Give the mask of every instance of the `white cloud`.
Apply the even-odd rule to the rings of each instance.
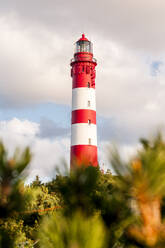
[[[32,154],[32,160],[28,169],[28,182],[30,182],[34,179],[36,175],[39,175],[42,180],[45,181],[49,180],[57,174],[55,169],[57,166],[62,173],[66,170],[65,169],[63,161],[65,160],[69,168],[70,150],[70,138],[52,138],[54,139],[47,138],[40,138],[38,135],[40,131],[40,124],[26,120],[20,120],[15,118],[8,121],[0,121],[0,139],[2,140],[9,152],[9,156],[13,156],[12,155],[16,147],[23,149],[27,146],[30,146]],[[107,141],[100,141],[98,147],[98,160],[101,168],[105,170],[109,169],[114,172],[112,167],[111,167],[109,158],[111,149],[113,145],[117,146],[123,160],[126,161],[136,155],[136,151],[142,147],[137,143],[129,145],[127,144],[114,143]]]
[[[162,24],[165,20],[164,10],[165,4],[164,0],[158,0],[134,1],[130,0],[90,1],[56,1],[28,1],[24,2],[17,0],[12,2],[7,0],[1,4],[3,10],[0,14],[0,29],[1,33],[0,46],[0,84],[1,106],[13,107],[53,101],[57,103],[71,104],[71,83],[69,61],[73,54],[73,42],[78,38],[79,32],[86,31],[94,42],[94,47],[95,55],[98,60],[96,84],[97,86],[97,108],[98,114],[108,118],[112,118],[115,124],[114,128],[117,134],[114,138],[123,137],[126,143],[130,138],[135,142],[139,136],[145,136],[160,125],[164,125],[165,93],[165,69],[164,50],[165,36]],[[153,61],[160,61],[161,64],[155,76],[152,75],[151,68]]]
[[[164,53],[165,36],[163,23],[165,22],[165,17],[164,12],[165,4],[164,0],[140,0],[136,1],[128,0],[108,0],[97,1],[93,0],[89,1],[85,0],[81,1],[72,0],[68,1],[63,0],[59,1],[55,0],[54,1],[50,0],[44,1],[42,0],[30,1],[15,0],[11,2],[10,0],[6,0],[1,3],[0,13],[3,14],[14,13],[20,20],[22,26],[27,27],[33,26],[42,29],[46,29],[54,33],[58,33],[66,40],[71,36],[75,35],[79,32],[87,32],[92,37],[96,36],[103,37],[108,40],[111,39],[120,43],[121,43],[130,48],[145,52],[154,53]]]
[[[63,54],[65,51],[64,41],[61,40],[57,34],[51,34],[45,30],[38,30],[32,27],[29,29],[23,29],[17,20],[12,16],[8,17],[0,17],[0,28],[1,32],[0,47],[0,51],[1,55],[0,60],[0,93],[4,100],[3,104],[12,107],[15,105],[19,105],[30,104],[47,101],[54,101],[58,103],[68,103],[68,96],[70,92],[70,84],[69,62],[70,58],[68,55],[68,61],[63,61]]]
[[[165,88],[162,82],[165,81],[164,66],[161,66],[159,76],[152,76],[150,72],[151,61],[147,61],[145,57],[142,57],[135,52],[125,48],[121,45],[113,44],[109,42],[104,51],[104,56],[100,62],[97,74],[97,105],[98,113],[104,116],[111,118],[115,121],[116,128],[119,132],[120,138],[123,131],[127,134],[123,136],[126,140],[126,135],[130,135],[132,137],[137,139],[140,136],[147,135],[160,125],[164,125],[165,121],[163,112],[165,107]],[[107,47],[111,48],[111,52],[106,54]],[[98,55],[101,59],[101,54]]]
[[[30,165],[29,172],[29,181],[37,175],[39,175],[43,180],[47,180],[54,176],[55,176],[55,168],[57,165],[62,172],[64,170],[63,166],[62,159],[65,159],[69,166],[69,160],[70,142],[68,138],[64,138],[58,139],[55,138],[52,140],[45,138],[39,138],[38,134],[41,126],[37,123],[26,120],[20,120],[15,118],[8,121],[0,121],[0,139],[3,141],[9,152],[9,156],[13,156],[12,155],[16,147],[18,147],[22,149],[27,146],[30,146],[32,154],[32,161]]]
[[[15,118],[9,121],[0,121],[0,139],[7,145],[10,154],[13,153],[14,150],[16,146],[21,146],[26,147],[24,146],[32,145],[35,139],[35,138],[39,131],[39,125],[36,123],[25,120],[20,121],[20,120]]]
[[[111,143],[106,141],[101,141],[98,147],[99,154],[98,152],[99,158],[100,168],[104,170],[105,171],[108,169],[110,169],[112,173],[114,173],[114,169],[111,165],[110,159],[111,161],[111,155],[112,149],[117,148],[118,151],[121,157],[121,158],[124,162],[128,162],[129,160],[134,158],[137,154],[137,152],[140,148],[141,150],[141,145],[138,143],[137,143],[133,145],[115,143]]]

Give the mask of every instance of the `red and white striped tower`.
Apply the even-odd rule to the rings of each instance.
[[[97,139],[96,116],[96,110],[95,87],[95,74],[96,76],[95,67],[97,64],[96,59],[93,58],[92,44],[83,34],[81,38],[75,43],[76,48],[75,49],[74,57],[71,61],[72,93],[72,118],[71,125],[72,123],[71,132],[71,169],[73,169],[77,166],[98,166],[97,153]]]

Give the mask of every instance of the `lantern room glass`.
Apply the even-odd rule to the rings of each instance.
[[[93,46],[91,42],[89,41],[85,41],[79,40],[81,41],[77,41],[75,44],[75,53],[84,52],[93,53]]]

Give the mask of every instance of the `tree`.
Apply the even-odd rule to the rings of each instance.
[[[20,230],[23,227],[21,222],[12,221],[11,217],[16,219],[17,213],[24,210],[24,202],[29,199],[29,195],[24,193],[24,185],[22,179],[21,181],[21,176],[31,159],[31,156],[29,148],[27,148],[21,153],[17,148],[12,158],[8,158],[7,151],[1,141],[0,146],[0,247],[7,247],[5,248],[11,247],[9,248],[15,247],[16,241],[18,236],[16,232],[16,227],[20,226]],[[23,240],[25,238],[22,236]]]
[[[157,137],[152,140],[141,139],[142,149],[138,152],[136,157],[127,164],[123,163],[120,158],[117,152],[113,153],[113,155],[111,160],[114,168],[118,174],[119,182],[121,188],[125,189],[130,199],[130,208],[136,218],[134,224],[131,223],[126,229],[127,236],[137,241],[138,243],[148,247],[165,247],[165,226],[163,222],[161,212],[162,200],[165,195],[165,143],[162,137],[159,133]]]
[[[38,175],[36,175],[35,180],[31,183],[31,187],[37,187],[42,185],[42,183]]]

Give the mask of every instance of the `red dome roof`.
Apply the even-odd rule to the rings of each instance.
[[[89,41],[85,36],[85,34],[82,34],[82,37],[78,40],[81,41]]]

